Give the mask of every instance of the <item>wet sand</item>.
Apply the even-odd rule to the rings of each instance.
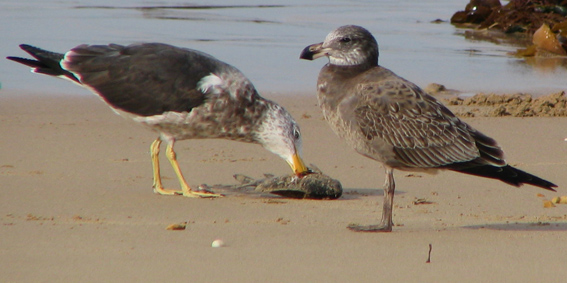
[[[486,134],[497,139],[506,152],[509,163],[558,184],[558,192],[554,193],[529,186],[515,188],[501,182],[450,172],[431,175],[396,171],[397,188],[394,213],[395,229],[389,234],[355,233],[344,228],[350,223],[376,223],[380,215],[384,175],[381,165],[357,154],[334,135],[322,118],[313,95],[289,94],[263,94],[285,106],[299,122],[303,132],[305,161],[316,165],[327,174],[341,181],[346,192],[338,201],[294,200],[242,191],[222,191],[228,197],[216,199],[191,199],[175,196],[160,196],[153,194],[149,147],[157,135],[116,115],[94,96],[47,95],[2,90],[0,94],[0,130],[2,137],[0,152],[0,250],[1,279],[6,282],[383,282],[562,282],[567,276],[567,242],[567,204],[545,209],[542,201],[567,194],[567,117],[467,117],[463,119]],[[255,145],[218,140],[180,141],[176,147],[181,166],[191,184],[236,184],[231,175],[238,173],[258,178],[264,173],[282,175],[290,173],[284,161]],[[173,173],[163,156],[162,167],[166,186],[177,188]],[[165,230],[169,224],[188,222],[186,231]],[[225,247],[211,248],[214,239],[223,239]],[[430,243],[432,262],[426,263]]]

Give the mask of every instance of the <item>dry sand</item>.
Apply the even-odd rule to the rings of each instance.
[[[456,96],[442,100],[448,107],[453,108],[455,114],[462,117],[503,117],[507,116],[518,117],[567,117],[567,97],[564,91],[560,92],[538,97],[534,97],[529,94],[523,94],[519,93],[515,94],[488,94],[480,93],[473,96],[464,98]]]
[[[344,228],[351,222],[368,224],[377,222],[380,215],[384,175],[380,164],[356,154],[335,136],[323,120],[313,95],[264,94],[285,106],[297,119],[303,130],[305,160],[342,182],[346,192],[341,199],[328,201],[283,199],[275,196],[225,191],[228,197],[217,199],[192,199],[175,196],[159,196],[152,193],[149,147],[156,135],[116,115],[94,96],[48,95],[2,91],[0,95],[0,127],[2,135],[0,151],[0,277],[2,282],[565,282],[567,275],[567,204],[545,209],[542,200],[567,194],[567,118],[512,118],[462,118],[470,124],[498,140],[504,149],[511,164],[559,184],[558,193],[553,193],[529,186],[515,188],[501,182],[450,172],[431,175],[396,172],[397,188],[394,213],[395,231],[386,234],[355,233]],[[286,163],[257,145],[215,140],[180,141],[176,147],[182,168],[191,184],[232,184],[235,172],[261,178],[263,173],[289,174]],[[162,166],[166,185],[176,188],[177,182],[164,157]],[[173,231],[164,229],[169,225],[188,221],[187,230]],[[225,247],[211,248],[214,239],[223,239]],[[428,244],[432,244],[431,263],[427,263]],[[431,204],[414,204],[415,199],[426,199]]]

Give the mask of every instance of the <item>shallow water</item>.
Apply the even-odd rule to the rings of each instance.
[[[443,84],[447,87],[473,93],[481,91],[542,93],[567,89],[567,70],[565,61],[549,59],[534,63],[511,57],[505,53],[517,50],[512,44],[478,40],[479,36],[465,36],[465,30],[456,28],[447,22],[436,24],[430,22],[436,19],[448,20],[455,11],[463,9],[468,1],[443,0],[439,1],[334,1],[330,0],[269,2],[252,0],[232,1],[193,1],[189,2],[167,1],[84,1],[28,0],[28,1],[0,1],[0,24],[2,31],[1,56],[26,56],[17,44],[26,43],[61,53],[81,43],[102,44],[108,43],[161,42],[202,50],[237,67],[247,75],[261,92],[314,92],[317,74],[326,61],[322,59],[313,62],[298,60],[299,53],[306,45],[322,41],[328,32],[342,24],[356,24],[366,27],[376,36],[380,46],[380,64],[423,87],[432,82]],[[0,82],[4,89],[72,93],[89,93],[67,82],[29,73],[25,68],[7,60],[0,60]]]

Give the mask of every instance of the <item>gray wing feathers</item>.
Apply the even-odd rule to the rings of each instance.
[[[408,167],[419,167],[432,168],[446,166],[450,164],[466,162],[482,157],[486,157],[490,163],[505,164],[502,158],[502,152],[494,140],[476,131],[453,115],[448,109],[433,98],[424,93],[416,86],[409,82],[398,78],[394,80],[362,84],[358,90],[360,99],[365,101],[354,110],[359,129],[371,144],[375,138],[381,140],[393,147],[397,161]]]
[[[106,45],[80,45],[67,53],[62,64],[65,69],[77,75],[83,85],[87,86],[98,94],[113,107],[129,112],[145,116],[160,114],[166,111],[187,111],[203,103],[205,97],[197,88],[198,81],[218,69],[219,65],[218,61],[199,52],[156,43],[124,46],[114,44]]]

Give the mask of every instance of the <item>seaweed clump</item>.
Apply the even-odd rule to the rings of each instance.
[[[499,0],[471,0],[466,6],[464,11],[459,11],[454,14],[451,19],[451,23],[457,26],[464,27],[470,27],[478,29],[494,30],[501,31],[507,34],[525,34],[526,36],[533,37],[533,44],[526,49],[519,50],[515,55],[524,56],[547,55],[552,54],[564,56],[567,54],[567,0],[511,0],[507,5],[502,5]]]

